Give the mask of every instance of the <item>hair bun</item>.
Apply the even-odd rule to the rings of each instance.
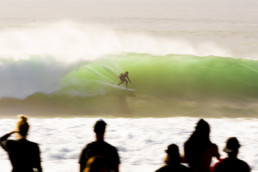
[[[28,118],[27,116],[23,115],[18,115],[18,117],[20,120],[21,121],[25,123],[27,122]]]
[[[28,119],[28,117],[22,114],[17,116],[19,117],[17,118],[19,118],[17,123],[16,130],[19,131],[19,134],[25,137],[27,135],[29,127],[29,125],[27,121]]]

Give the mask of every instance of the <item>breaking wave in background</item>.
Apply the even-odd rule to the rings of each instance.
[[[86,113],[106,113],[143,114],[159,112],[166,114],[171,114],[171,104],[175,105],[174,109],[186,109],[193,113],[199,112],[202,107],[208,107],[208,112],[212,106],[220,105],[214,109],[221,109],[221,105],[227,103],[234,104],[230,111],[237,112],[240,103],[256,100],[258,95],[257,91],[258,87],[257,71],[258,61],[242,58],[234,58],[226,51],[209,42],[197,46],[185,40],[177,40],[167,37],[160,37],[145,33],[133,33],[122,31],[115,31],[104,27],[79,25],[68,23],[63,23],[46,27],[35,27],[4,29],[0,30],[0,74],[0,81],[1,85],[0,94],[1,99],[0,106],[4,109],[12,103],[17,104],[16,110],[24,109],[30,111],[34,108],[43,109],[45,114],[48,110],[55,109],[52,113],[61,113],[56,108],[65,107],[65,111],[71,113],[75,110],[77,114]],[[119,80],[119,74],[128,70],[132,82],[129,86],[137,91],[129,91],[115,87]],[[251,114],[257,110],[250,107]],[[50,108],[51,103],[57,106]],[[207,99],[213,103],[207,104]],[[182,110],[176,110],[176,115]],[[7,113],[3,109],[1,113]],[[117,110],[118,105],[121,109]]]

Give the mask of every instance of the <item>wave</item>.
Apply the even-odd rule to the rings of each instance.
[[[60,82],[60,78],[62,78],[68,71],[72,69],[72,66],[67,64],[61,63],[60,61],[52,60],[49,56],[45,55],[33,55],[27,60],[20,60],[16,61],[12,60],[2,60],[0,64],[0,84],[1,82],[0,91],[0,98],[8,97],[17,98],[25,98],[37,92],[48,93],[52,93],[59,89]]]
[[[143,94],[154,95],[158,97],[169,97],[175,95],[180,95],[188,97],[212,97],[225,98],[238,97],[257,98],[258,81],[257,77],[258,73],[257,69],[258,65],[258,61],[239,59],[227,58],[212,56],[201,57],[190,55],[176,55],[156,56],[148,54],[137,54],[128,54],[108,56],[102,60],[96,61],[92,63],[81,65],[78,69],[70,71],[62,80],[62,88],[61,92],[65,90],[74,90],[95,93],[101,93],[110,88],[102,83],[119,83],[119,74],[122,72],[128,71],[132,81],[130,87],[137,90],[137,94]]]
[[[87,61],[81,63],[76,66],[69,66],[58,75],[54,72],[49,72],[42,76],[41,73],[34,73],[30,82],[34,81],[37,76],[40,81],[38,84],[51,81],[55,77],[56,88],[49,86],[51,91],[36,91],[22,100],[18,100],[15,98],[5,98],[0,101],[1,113],[27,111],[37,114],[86,115],[107,114],[120,115],[161,116],[186,115],[194,116],[197,114],[204,114],[208,116],[247,116],[256,117],[257,107],[258,90],[257,73],[258,61],[244,59],[240,59],[212,56],[176,55],[174,54],[161,56],[148,54],[128,53],[123,54],[111,55],[104,56],[100,59],[91,62]],[[128,87],[137,91],[130,91],[112,86],[120,82],[119,78],[119,74],[126,71],[130,72],[129,75],[131,82]],[[50,67],[46,65],[42,73],[43,73]],[[41,68],[34,64],[34,68],[40,69]],[[14,109],[7,109],[15,105]],[[46,89],[48,85],[42,84]]]
[[[0,84],[0,114],[8,113],[34,112],[38,114],[140,114],[148,116],[158,114],[170,115],[175,114],[179,115],[199,113],[203,112],[214,115],[219,114],[242,115],[242,113],[253,115],[258,111],[256,107],[258,95],[257,69],[258,61],[247,59],[247,57],[235,58],[230,52],[212,43],[206,41],[201,44],[195,44],[184,39],[172,37],[168,34],[164,36],[154,33],[121,31],[98,25],[81,25],[74,23],[60,23],[46,26],[29,26],[18,28],[0,28],[0,35]],[[132,82],[129,86],[134,92],[112,86],[120,82],[119,74],[128,70]]]

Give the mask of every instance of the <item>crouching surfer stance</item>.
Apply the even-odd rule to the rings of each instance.
[[[124,72],[126,73],[121,73],[119,77],[121,81],[119,84],[116,85],[120,85],[125,82],[126,82],[126,88],[128,88],[128,80],[131,84],[131,82],[128,76],[128,72]]]

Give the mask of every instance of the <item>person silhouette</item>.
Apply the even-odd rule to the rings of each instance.
[[[80,172],[83,172],[84,168],[85,169],[87,162],[90,158],[94,156],[98,156],[103,157],[104,161],[108,164],[107,165],[108,172],[119,172],[119,169],[120,159],[116,148],[108,143],[104,141],[104,137],[106,126],[107,125],[105,121],[101,120],[99,120],[95,123],[94,127],[94,131],[96,136],[96,141],[90,143],[86,145],[84,149],[82,151],[79,160],[80,168]]]
[[[38,172],[42,172],[41,162],[40,155],[40,150],[38,144],[31,142],[26,139],[28,134],[29,126],[28,121],[27,123],[28,118],[24,115],[20,115],[19,117],[19,121],[17,122],[17,126],[16,130],[9,133],[5,135],[0,138],[0,144],[3,149],[8,153],[12,166],[13,167],[12,172],[35,172],[35,170]],[[16,133],[18,137],[18,139],[16,140],[8,140],[8,139],[11,135]]]
[[[225,148],[222,150],[228,154],[228,157],[219,161],[214,167],[213,170],[213,172],[250,172],[250,168],[246,162],[237,158],[240,146],[238,139],[235,137],[231,137],[227,140]]]
[[[185,160],[189,165],[193,172],[209,172],[212,157],[216,157],[218,160],[220,157],[217,145],[211,142],[209,136],[210,132],[210,128],[208,123],[204,120],[200,119],[197,124],[195,128],[195,130],[187,141],[185,142],[184,147]]]
[[[165,152],[167,153],[165,160],[166,165],[165,165],[154,172],[189,172],[189,168],[188,168],[181,164],[181,158],[179,153],[179,149],[177,145],[173,144],[170,144]]]
[[[126,73],[121,73],[119,77],[121,82],[117,84],[118,86],[124,83],[125,81],[126,83],[126,88],[128,88],[128,80],[131,84],[130,78],[129,80],[128,72],[124,72]]]

